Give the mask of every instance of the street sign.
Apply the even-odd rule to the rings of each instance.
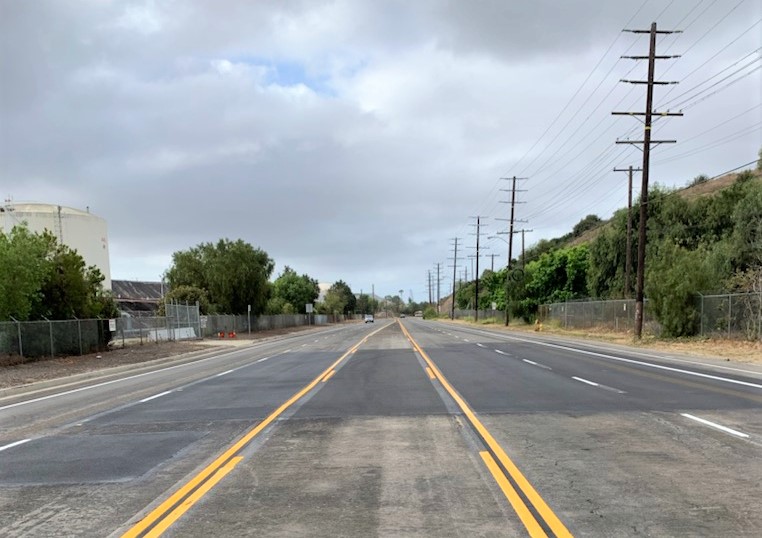
[[[305,305],[306,307],[306,313],[313,313],[313,304],[309,303]]]

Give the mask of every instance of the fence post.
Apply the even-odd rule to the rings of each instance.
[[[24,358],[23,351],[21,328],[21,326],[20,322],[11,316],[9,316],[11,320],[17,324],[18,341],[19,347],[19,354],[22,359]]]
[[[565,313],[564,320],[564,327],[567,328],[568,328],[568,300],[565,301],[564,310],[564,315]]]
[[[44,316],[42,316],[44,320],[48,322],[49,326],[50,349],[51,353],[51,358],[54,358],[54,350],[53,337],[52,324],[51,320],[50,320]]]
[[[732,316],[732,295],[728,295],[728,317],[727,330],[727,334],[728,340],[730,337],[731,324]]]
[[[81,356],[83,355],[82,346],[81,324],[81,320],[75,316],[74,317],[74,318],[77,322],[78,330],[79,350]]]
[[[704,330],[704,295],[699,292],[698,292],[700,299],[700,336],[704,336],[705,335]]]

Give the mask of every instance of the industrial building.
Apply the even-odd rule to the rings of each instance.
[[[3,232],[10,233],[14,226],[25,223],[31,232],[41,233],[45,230],[50,231],[59,242],[78,252],[84,260],[87,266],[96,266],[105,277],[103,284],[104,289],[111,290],[111,279],[107,225],[106,220],[89,212],[89,209],[84,211],[64,206],[38,203],[20,203],[6,202],[0,209],[0,226]]]

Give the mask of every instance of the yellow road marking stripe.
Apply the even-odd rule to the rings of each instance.
[[[462,398],[456,392],[423,349],[413,340],[410,334],[400,322],[401,329],[411,340],[414,347],[424,359],[442,385],[456,402],[488,446],[493,452],[543,519],[558,538],[572,538],[572,535],[516,466]]]
[[[323,377],[322,382],[324,383],[328,381],[331,377],[336,374],[336,370],[331,370],[327,375]]]
[[[426,367],[426,371],[429,376],[432,380],[436,379],[436,377],[430,367]]]
[[[240,456],[234,458],[221,468],[206,482],[189,497],[170,513],[157,525],[146,534],[146,538],[152,538],[159,537],[170,526],[199,500],[240,462],[244,458]]]
[[[495,461],[491,454],[487,451],[481,451],[480,454],[484,462],[529,533],[530,537],[535,538],[547,538],[547,535],[533,516]]]
[[[190,492],[225,464],[228,460],[285,411],[289,407],[317,385],[325,375],[336,368],[340,363],[360,346],[362,341],[351,348],[306,386],[290,398],[221,455],[162,503],[122,535],[122,538],[135,538],[158,520]],[[385,327],[381,327],[367,336],[370,337]]]

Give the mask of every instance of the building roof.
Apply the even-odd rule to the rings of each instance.
[[[0,207],[0,212],[33,213],[58,213],[59,207],[61,208],[61,213],[66,215],[87,216],[101,218],[89,212],[89,210],[82,210],[65,206],[61,206],[53,204],[37,203],[19,203],[9,202]]]

